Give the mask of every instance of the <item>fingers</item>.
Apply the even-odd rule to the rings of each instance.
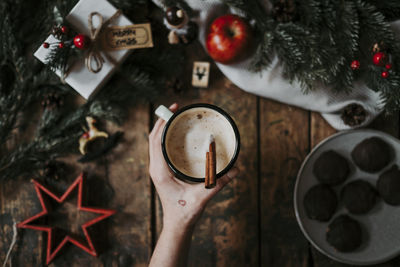
[[[218,179],[217,180],[216,185],[213,189],[208,189],[204,188],[204,184],[202,183],[194,186],[198,187],[198,189],[200,193],[207,203],[208,199],[209,200],[236,177],[239,173],[239,169],[235,167],[222,177]]]
[[[161,183],[165,181],[173,180],[173,177],[168,166],[167,165],[163,156],[161,146],[161,135],[165,125],[165,120],[159,119],[156,123],[152,131],[149,136],[149,152],[150,160],[149,169],[150,175],[152,179],[155,184]],[[174,112],[179,106],[175,103],[170,106],[170,110]]]
[[[172,112],[175,112],[178,108],[178,104],[177,103],[173,103],[169,108]]]
[[[211,189],[211,193],[215,195],[218,192],[226,185],[230,182],[239,174],[239,170],[235,167],[228,172],[228,173],[222,177],[218,179],[215,187]]]

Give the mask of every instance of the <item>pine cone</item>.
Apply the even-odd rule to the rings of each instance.
[[[63,102],[63,97],[58,94],[54,93],[50,93],[46,95],[42,101],[41,104],[43,108],[52,110],[57,108],[57,109],[61,107],[63,105],[64,101]]]
[[[297,19],[296,5],[294,0],[277,0],[274,5],[273,8],[273,16],[276,21],[281,22],[286,22],[293,21]]]
[[[343,121],[346,125],[352,126],[356,126],[359,125],[365,121],[367,113],[366,111],[361,105],[357,104],[348,104],[342,111],[341,117]]]

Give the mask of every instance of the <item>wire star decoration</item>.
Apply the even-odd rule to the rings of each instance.
[[[47,232],[47,243],[46,264],[49,264],[55,257],[59,251],[63,248],[66,243],[71,243],[81,249],[94,256],[98,255],[94,246],[90,235],[87,228],[109,217],[116,212],[113,210],[88,207],[84,207],[82,204],[82,192],[84,176],[82,172],[64,193],[60,198],[36,180],[31,180],[34,184],[36,192],[42,207],[42,211],[36,214],[22,222],[18,223],[17,227],[37,230]],[[91,213],[100,214],[100,215],[91,220],[88,221],[81,225],[81,228],[84,234],[84,238],[86,242],[79,241],[77,238],[69,234],[65,235],[61,242],[57,244],[53,244],[54,237],[56,229],[55,227],[43,225],[34,224],[38,219],[48,215],[50,211],[48,204],[45,200],[44,195],[46,195],[61,205],[71,194],[77,187],[78,191],[78,195],[77,208],[79,211],[83,211]]]

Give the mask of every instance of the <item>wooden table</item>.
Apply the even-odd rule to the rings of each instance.
[[[58,181],[47,181],[57,192],[62,193],[82,169],[90,173],[87,182],[91,191],[89,202],[94,206],[117,209],[117,214],[100,225],[101,234],[96,236],[102,252],[97,259],[73,246],[66,247],[50,266],[146,266],[162,227],[162,214],[160,204],[148,173],[148,134],[155,120],[153,112],[159,103],[168,105],[175,101],[182,106],[192,103],[204,102],[218,105],[231,114],[237,123],[241,136],[241,150],[237,165],[241,170],[240,176],[219,193],[209,204],[195,230],[189,260],[189,266],[254,266],[303,267],[346,266],[332,261],[315,250],[303,235],[296,221],[293,206],[293,191],[297,173],[302,162],[311,149],[322,140],[335,132],[318,114],[248,94],[236,87],[212,65],[210,89],[195,89],[190,86],[192,60],[209,60],[198,43],[188,46],[187,73],[184,77],[185,88],[183,93],[170,93],[158,103],[144,104],[132,107],[129,118],[121,128],[108,124],[108,131],[113,132],[120,128],[124,131],[124,140],[110,154],[94,163],[76,166],[75,170]],[[13,220],[20,221],[38,212],[42,209],[30,181],[17,179],[0,184],[0,262],[4,259],[12,234],[11,225]],[[14,266],[41,266],[45,260],[45,235],[29,230],[21,230],[13,256]],[[398,119],[397,115],[378,119],[370,126],[399,137]],[[377,266],[399,266],[399,259]],[[70,218],[71,222],[81,220],[80,215]],[[72,163],[77,157],[65,159]]]

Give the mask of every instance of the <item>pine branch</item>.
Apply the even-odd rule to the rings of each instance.
[[[377,0],[368,0],[367,2],[372,5],[376,7],[378,11],[379,11],[384,15],[387,20],[392,21],[400,19],[400,2],[397,0],[387,0],[383,1]]]
[[[77,56],[77,52],[76,54],[77,49],[74,48],[73,44],[66,44],[64,48],[58,48],[56,43],[45,58],[45,64],[53,71],[60,71],[62,74],[68,72],[68,65],[69,67],[72,63],[73,65],[74,60]]]
[[[259,72],[264,69],[268,67],[271,63],[274,55],[273,45],[274,41],[274,36],[269,32],[265,32],[267,33],[263,34],[261,39],[259,40],[260,44],[257,48],[253,60],[250,65],[251,65],[250,70],[254,71],[255,72]]]
[[[32,46],[25,46],[16,27],[26,19],[26,11],[20,0],[0,2],[0,15],[3,19],[0,23],[0,35],[2,42],[0,49],[0,71],[0,132],[1,153],[0,164],[0,180],[9,179],[19,176],[32,175],[44,166],[44,162],[77,152],[77,141],[82,134],[86,116],[93,116],[100,119],[121,123],[127,115],[128,108],[137,101],[153,99],[161,93],[166,79],[170,76],[176,75],[180,68],[183,59],[181,51],[173,49],[169,51],[158,48],[138,50],[132,57],[128,58],[102,90],[83,105],[76,109],[67,106],[56,109],[44,109],[32,139],[14,146],[5,145],[8,139],[21,127],[20,122],[28,107],[39,104],[48,93],[56,92],[67,97],[71,94],[72,89],[62,84],[55,74],[49,70],[48,66],[42,67],[31,56],[27,57],[27,49],[31,52]],[[41,0],[36,4],[47,7],[38,14],[33,14],[41,21],[48,21],[68,13],[71,8],[65,8],[76,1],[58,0],[58,12],[54,8],[54,3],[49,0]],[[63,68],[71,55],[61,53],[74,52],[72,47],[69,52],[67,49],[54,51],[50,56],[57,59],[49,66],[53,68]],[[138,3],[144,4],[144,1],[116,0],[112,2],[118,7],[122,6],[134,10]],[[48,29],[40,32],[46,37],[54,23],[47,23]],[[34,33],[41,43],[44,40],[39,38],[38,30],[34,29]]]

